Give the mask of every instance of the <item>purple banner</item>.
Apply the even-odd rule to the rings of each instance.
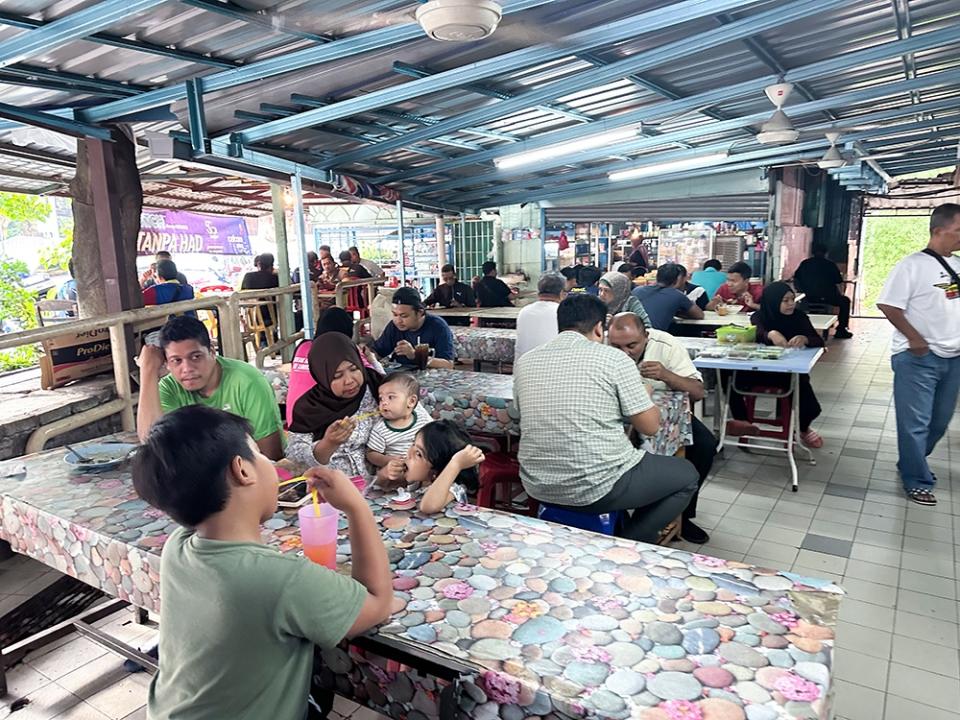
[[[207,215],[187,212],[150,210],[141,212],[141,228],[138,238],[137,255],[154,255],[157,251],[166,250],[175,256],[184,254],[199,253],[218,255],[252,255],[246,223],[244,218]]]

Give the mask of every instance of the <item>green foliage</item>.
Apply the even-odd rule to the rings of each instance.
[[[49,216],[51,209],[45,200],[38,196],[12,193],[0,192],[0,215],[10,221],[25,223],[30,222],[38,222],[44,220]]]
[[[73,236],[73,228],[71,223],[69,226],[61,230],[61,240],[56,244],[41,249],[38,254],[39,262],[40,266],[48,271],[57,270],[67,271],[69,262],[72,256]]]
[[[33,294],[22,286],[21,275],[29,273],[25,262],[0,259],[0,318],[13,321],[25,329],[36,327],[36,319],[35,302]]]
[[[876,301],[891,270],[902,258],[925,247],[929,239],[929,217],[868,217],[864,218],[861,273],[862,290],[861,314],[878,316],[882,314],[876,308]]]
[[[0,351],[0,372],[4,372],[14,370],[31,367],[37,364],[39,353],[37,346],[33,345],[29,345],[7,350]]]

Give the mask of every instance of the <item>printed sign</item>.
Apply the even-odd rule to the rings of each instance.
[[[138,255],[151,256],[163,249],[175,256],[201,253],[219,255],[251,255],[252,253],[246,222],[243,218],[205,215],[179,211],[165,211],[149,210],[141,213],[141,225],[137,248]]]

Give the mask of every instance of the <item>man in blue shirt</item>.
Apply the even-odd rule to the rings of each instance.
[[[641,301],[654,329],[668,331],[675,316],[679,314],[694,319],[703,319],[703,311],[676,286],[685,280],[686,273],[682,266],[675,263],[668,263],[657,268],[656,285],[636,288],[632,294]]]
[[[708,301],[712,298],[721,285],[726,282],[726,274],[722,272],[722,266],[719,260],[715,259],[710,259],[704,262],[702,270],[695,271],[691,278],[691,282],[695,285],[703,288],[706,294]]]
[[[404,287],[397,290],[392,299],[392,322],[388,324],[381,335],[372,345],[374,352],[381,358],[392,356],[403,365],[416,366],[414,347],[419,344],[428,344],[435,355],[428,360],[427,368],[453,368],[454,358],[453,336],[447,324],[442,318],[427,314],[418,292],[414,288]]]

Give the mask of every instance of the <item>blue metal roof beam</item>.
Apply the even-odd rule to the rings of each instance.
[[[751,0],[685,0],[671,6],[669,14],[657,9],[570,35],[561,43],[548,43],[518,50],[439,73],[433,76],[372,92],[363,96],[341,101],[330,107],[313,110],[292,118],[286,118],[239,135],[237,141],[244,143],[266,139],[332,120],[364,112],[443,90],[462,87],[476,81],[574,54],[578,52],[669,27],[716,12],[717,6],[743,6],[752,4]],[[399,147],[396,143],[421,142],[439,134],[456,131],[465,127],[480,125],[509,113],[551,101],[560,96],[591,87],[597,83],[623,76],[641,68],[636,58],[629,58],[606,68],[596,69],[548,84],[540,89],[526,92],[491,106],[477,109],[443,121],[436,126],[409,133],[406,141],[389,140],[374,147],[352,152],[344,164]],[[796,4],[806,8],[808,0]],[[839,0],[822,0],[827,3],[835,3]]]
[[[912,36],[912,24],[908,0],[891,0],[894,13],[897,34],[900,39],[906,39]],[[916,67],[914,53],[905,53],[902,57],[905,79],[911,79],[916,77]],[[915,105],[921,101],[918,93],[911,93],[911,100]]]
[[[719,152],[729,149],[730,141],[707,146],[702,146],[689,151],[674,151],[634,158],[628,161],[587,168],[566,173],[532,177],[512,183],[498,185],[465,193],[460,193],[444,199],[451,202],[455,201],[459,204],[493,191],[499,193],[508,191],[530,189],[544,184],[548,186],[601,175],[605,177],[608,172],[629,169],[636,166],[689,158],[713,152]],[[860,102],[864,100],[864,95],[869,92],[878,94],[883,88],[875,87],[805,104],[809,106],[833,101],[835,107],[842,107],[847,102]],[[870,138],[876,133],[887,130],[883,128],[843,134],[842,139],[846,142],[853,142]],[[814,145],[805,144],[804,147],[827,147],[826,138],[817,138]],[[855,126],[862,123],[862,118],[850,118],[840,122]],[[747,153],[739,153],[727,159],[732,162],[742,160]],[[956,80],[960,80],[960,69],[949,74]],[[429,194],[433,188],[426,189],[423,193],[412,194],[413,197]],[[566,162],[574,160],[576,156],[571,156]],[[902,81],[897,85],[905,85],[907,81]],[[916,109],[911,109],[907,114],[912,114]],[[756,153],[757,149],[747,152]],[[800,146],[790,146],[794,149]]]
[[[465,155],[451,160],[433,164],[425,169],[415,169],[399,175],[381,178],[381,182],[391,182],[476,164],[514,153],[556,145],[585,136],[656,119],[674,117],[722,101],[761,92],[765,86],[778,81],[777,76],[767,76],[703,92],[677,101],[661,103],[607,118],[589,125],[573,127],[542,134],[526,140],[521,148],[493,148],[474,155]],[[940,30],[918,35],[904,41],[893,41],[834,57],[789,71],[784,79],[790,82],[818,77],[885,60],[911,50],[920,51],[953,44],[960,41],[960,26],[952,26]],[[668,139],[691,139],[712,131],[734,129],[741,123],[765,120],[770,114],[766,112],[742,118],[665,134]],[[869,93],[863,101],[887,96],[885,87],[895,87],[905,91],[922,87],[938,86],[940,75],[922,76],[911,83],[921,84],[900,83],[883,87],[879,93],[877,87],[863,89]],[[818,111],[832,106],[822,101],[789,107],[793,112],[798,108],[814,108]],[[657,144],[649,139],[643,138],[623,147],[641,148]],[[596,150],[595,154],[575,157],[594,157],[605,154],[605,150]],[[541,168],[541,164],[531,164],[525,168]],[[932,84],[924,81],[931,77],[936,78]]]
[[[17,63],[4,68],[2,72],[26,78],[44,80],[61,84],[75,92],[96,94],[109,93],[119,97],[128,97],[145,91],[149,88],[144,86],[87,76],[69,72],[52,70],[44,67],[34,66]]]
[[[558,149],[558,157],[512,168],[500,169],[488,173],[463,177],[425,186],[414,195],[423,195],[482,182],[502,182],[507,176],[528,175],[543,170],[564,165],[579,165],[597,160],[607,156],[612,152],[631,153],[661,145],[667,140],[686,140],[731,131],[767,118],[770,113],[764,112],[736,118],[706,126],[698,126],[664,134],[657,139],[643,138],[622,142],[606,148],[589,150],[562,156]],[[799,117],[808,113],[818,112],[825,108],[837,108],[856,104],[898,93],[906,81],[889,86],[875,86],[808,103],[791,106],[792,112]],[[806,131],[836,129],[893,119],[914,114],[916,109],[899,108],[842,119],[835,123],[825,123],[802,128]],[[956,109],[956,101],[951,98],[923,104],[931,112]],[[941,79],[934,74],[923,79],[911,81],[909,87],[914,87],[921,81],[925,86],[940,84]],[[960,72],[954,72],[952,76],[960,80]],[[888,131],[885,127],[873,132]]]
[[[328,35],[320,35],[285,25],[282,20],[276,21],[277,16],[264,9],[258,10],[250,10],[234,3],[229,0],[179,0],[181,4],[195,7],[233,19],[267,28],[271,31],[318,43],[328,43],[336,39]]]
[[[407,142],[419,141],[428,138],[431,133],[449,132],[468,125],[475,125],[522,110],[532,105],[583,90],[641,71],[679,60],[692,54],[730,42],[739,36],[755,34],[821,12],[828,7],[843,4],[842,0],[797,0],[788,4],[755,15],[727,26],[675,41],[618,61],[605,67],[588,70],[571,77],[549,83],[509,100],[463,113],[444,121],[433,128],[410,133],[405,138]],[[397,141],[389,140],[371,148],[345,153],[339,157],[339,163],[345,165],[392,148]],[[587,134],[598,131],[595,123],[574,128]],[[280,122],[291,123],[296,119],[291,118]]]
[[[536,190],[528,193],[502,196],[494,195],[464,206],[472,210],[575,196],[591,191],[612,189],[614,185],[604,178],[565,186],[552,186],[558,189]],[[617,190],[624,190],[694,177],[698,178],[741,170],[760,169],[756,162],[745,162],[694,170],[690,170],[669,174],[619,182],[615,184]],[[802,152],[792,152],[788,149],[780,148],[783,154],[767,158],[765,167],[805,161],[814,162],[823,154],[821,150]]]
[[[155,44],[140,40],[132,40],[119,36],[103,33],[95,33],[82,39],[104,45],[146,53],[178,60],[224,68],[236,67],[240,64],[234,61],[194,52]],[[49,25],[51,21],[36,20],[7,13],[0,12],[0,24],[25,29],[34,29]]]
[[[111,133],[109,129],[80,122],[50,113],[39,112],[25,108],[21,108],[5,103],[0,103],[0,117],[18,123],[38,127],[78,138],[89,137],[104,140],[111,140]]]
[[[5,41],[0,48],[0,67],[5,67],[57,47],[72,40],[84,37],[128,17],[149,9],[160,4],[166,0],[103,0],[96,4],[77,11],[43,26],[23,33]]]
[[[588,115],[561,105],[550,104],[537,105],[535,109],[579,122],[589,122],[594,119]],[[514,97],[514,93],[503,91],[487,85],[474,83],[460,87],[461,90],[488,97],[504,100]],[[436,75],[437,71],[430,70],[421,66],[395,61],[392,68],[395,72],[419,79]]]
[[[740,40],[750,51],[756,57],[769,68],[779,75],[785,74],[788,70],[770,46],[760,37],[751,37]],[[814,101],[819,98],[802,82],[793,84],[799,94],[809,101]],[[724,13],[717,16],[717,20],[723,25],[727,25],[735,21],[731,15]],[[829,111],[824,111],[824,115],[830,120],[834,121],[838,119],[836,115]]]
[[[416,23],[393,26],[348,37],[332,42],[281,55],[257,62],[205,76],[204,81],[205,92],[210,93],[296,71],[301,71],[306,68],[424,38],[423,31]],[[184,99],[186,95],[184,83],[177,83],[133,98],[116,101],[81,111],[79,116],[90,122],[100,122],[124,116],[147,109],[159,107]],[[505,16],[547,4],[552,0],[512,0],[502,9]]]

